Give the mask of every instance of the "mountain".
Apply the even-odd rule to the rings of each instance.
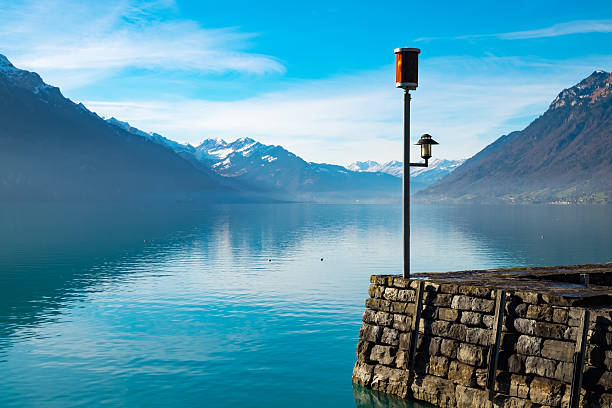
[[[422,190],[438,181],[461,165],[466,160],[447,160],[434,158],[429,161],[429,167],[412,167],[410,171],[411,179],[411,192],[413,193]],[[347,166],[348,169],[360,172],[380,172],[392,175],[401,178],[403,174],[403,163],[399,161],[391,161],[381,164],[374,161],[367,161],[361,162],[357,161]]]
[[[208,201],[235,195],[235,190],[212,170],[199,167],[159,143],[118,126],[112,125],[88,110],[81,104],[77,104],[64,97],[58,88],[45,84],[38,74],[15,68],[6,57],[0,54],[0,201],[47,201],[84,200],[123,201],[137,199],[161,199],[196,198]]]
[[[546,112],[523,130],[502,136],[434,185],[416,195],[417,199],[425,201],[539,203],[596,203],[611,202],[612,195],[612,73],[599,70],[569,89],[563,90],[553,101]]]
[[[397,201],[401,196],[401,182],[389,174],[352,172],[340,166],[307,162],[280,146],[267,146],[245,137],[230,143],[218,139],[208,139],[196,147],[178,143],[153,132],[147,133],[115,118],[105,119],[64,97],[58,88],[45,84],[38,74],[16,68],[0,54],[0,201],[72,201],[187,200],[191,201],[232,200],[277,200],[333,202],[382,202]]]
[[[308,162],[279,145],[266,145],[246,137],[229,143],[220,139],[207,139],[195,148],[194,156],[201,162],[208,165],[221,176],[238,181],[254,190],[262,190],[272,197],[304,201],[331,202],[395,202],[401,198],[401,180],[388,174],[380,173],[362,173],[349,170],[341,166],[321,163]]]

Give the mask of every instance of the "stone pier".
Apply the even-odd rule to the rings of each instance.
[[[353,382],[371,389],[444,407],[612,407],[612,263],[604,264],[539,267],[441,273],[416,274],[410,279],[389,275],[372,276],[357,348],[357,360],[353,373]]]

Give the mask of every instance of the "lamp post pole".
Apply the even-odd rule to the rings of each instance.
[[[403,212],[402,216],[403,224],[403,278],[410,278],[410,103],[411,97],[408,89],[404,89],[404,119],[403,142]]]
[[[418,55],[421,51],[416,48],[397,48],[393,51],[396,55],[396,87],[404,89],[404,114],[403,145],[403,181],[402,185],[403,189],[402,229],[403,243],[403,277],[409,279],[410,277],[410,167],[428,167],[428,161],[431,157],[431,149],[433,144],[439,144],[432,139],[431,135],[423,134],[417,143],[421,148],[421,156],[424,160],[424,163],[410,163],[410,103],[411,99],[410,90],[415,90],[418,86]]]

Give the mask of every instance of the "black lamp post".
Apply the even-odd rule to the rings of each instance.
[[[403,153],[403,278],[410,278],[410,170],[410,166],[419,167],[428,167],[428,159],[432,157],[431,150],[433,145],[438,143],[432,139],[430,135],[424,134],[416,144],[421,146],[421,157],[426,161],[423,163],[410,163],[410,98],[409,90],[416,90],[418,83],[418,55],[421,49],[415,48],[398,48],[394,50],[396,57],[396,87],[404,89],[404,130]]]

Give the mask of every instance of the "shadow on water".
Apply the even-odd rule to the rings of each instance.
[[[434,406],[426,403],[415,401],[409,401],[390,395],[381,392],[370,390],[362,386],[353,383],[353,393],[355,400],[356,408],[433,408]]]

